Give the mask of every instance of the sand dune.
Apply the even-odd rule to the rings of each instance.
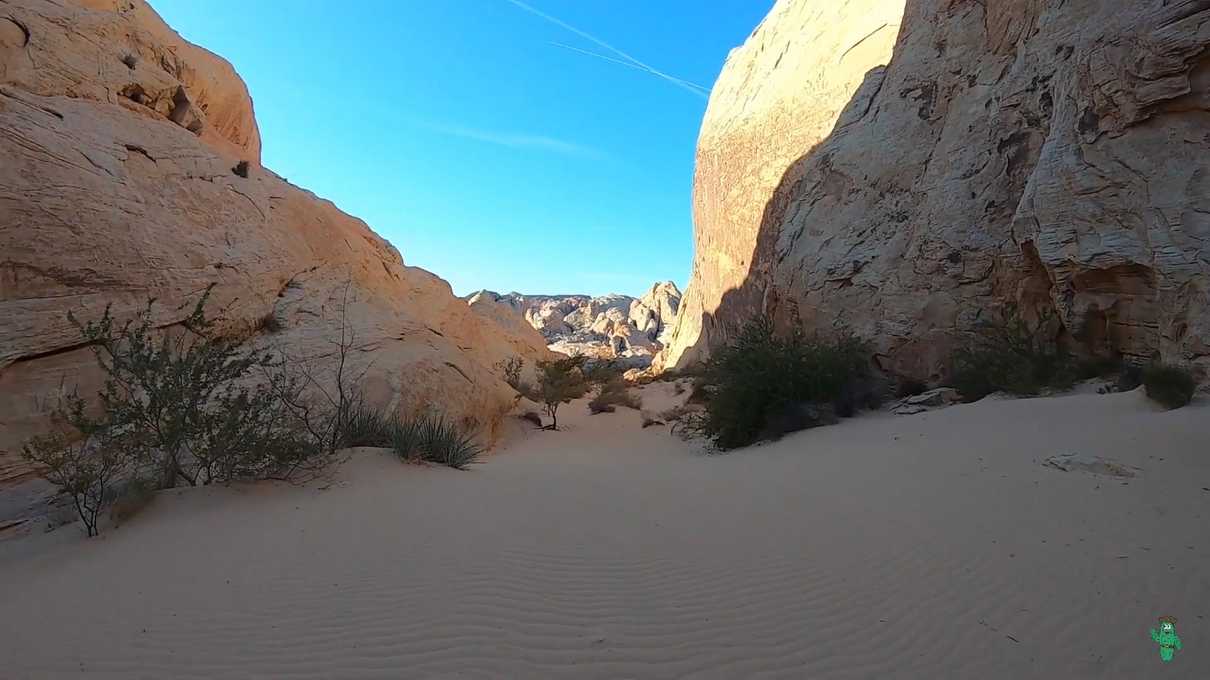
[[[725,456],[707,456],[657,428],[642,429],[634,412],[588,417],[580,403],[567,407],[565,432],[521,435],[471,472],[402,465],[378,451],[360,451],[330,485],[211,488],[168,493],[132,523],[86,541],[72,527],[0,544],[0,675],[10,678],[1117,678],[1210,677],[1210,409],[1200,406],[1160,413],[1138,393],[982,402],[909,417],[874,414]],[[1130,480],[1044,468],[1042,459],[1063,452],[1090,452],[1142,469]],[[1160,614],[1174,614],[1185,648],[1165,667],[1146,631]],[[654,385],[645,397],[656,402],[667,385]]]

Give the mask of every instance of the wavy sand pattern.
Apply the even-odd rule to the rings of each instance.
[[[910,417],[871,415],[728,456],[705,456],[656,428],[641,430],[634,412],[588,417],[579,403],[568,408],[566,432],[529,434],[469,473],[400,465],[379,452],[361,452],[330,488],[252,487],[188,491],[164,497],[135,522],[87,542],[71,528],[0,545],[0,663],[5,678],[1071,678],[1206,677],[1210,672],[1210,533],[1210,414],[1204,406],[1159,413],[1137,393],[978,403]],[[1132,481],[1049,469],[1039,463],[1054,453],[1089,450],[1143,470]],[[1164,668],[1146,631],[1160,613],[1176,615],[1185,650]]]

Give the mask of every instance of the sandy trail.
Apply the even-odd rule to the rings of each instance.
[[[1210,677],[1210,407],[1159,412],[1138,393],[983,402],[909,417],[874,414],[725,456],[705,456],[658,428],[640,429],[636,412],[588,417],[580,403],[565,407],[565,432],[529,434],[468,472],[403,465],[379,452],[362,452],[327,489],[264,486],[170,492],[134,522],[89,541],[72,527],[0,545],[0,667],[5,678],[1116,678]],[[1143,469],[1130,481],[1046,468],[1039,461],[1063,452],[1091,452]],[[1165,667],[1146,632],[1160,614],[1174,614],[1185,648]],[[648,387],[650,403],[667,385]]]

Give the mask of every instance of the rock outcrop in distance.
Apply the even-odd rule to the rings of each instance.
[[[519,335],[527,330],[539,332],[551,350],[568,355],[584,355],[592,358],[617,360],[627,368],[646,368],[668,340],[681,300],[681,292],[672,281],[658,282],[639,298],[616,294],[594,297],[583,295],[524,295],[516,292],[503,295],[484,290],[467,297],[471,308],[503,325],[512,325]]]
[[[331,355],[343,312],[356,338],[355,361],[370,367],[361,386],[372,401],[406,413],[437,406],[453,419],[490,437],[515,396],[495,367],[505,356],[520,355],[535,359],[549,355],[540,336],[499,325],[472,312],[437,275],[405,265],[398,251],[363,223],[260,166],[260,137],[246,87],[227,61],[182,39],[142,0],[7,0],[0,9],[0,325],[0,469],[21,475],[15,455],[19,442],[47,426],[48,397],[62,385],[91,394],[100,380],[92,356],[66,318],[68,310],[85,320],[99,317],[107,304],[118,317],[128,317],[154,295],[160,327],[176,325],[204,289],[214,283],[211,309],[224,311],[230,329],[318,360]]]
[[[885,369],[929,381],[943,377],[951,347],[964,335],[1013,306],[1025,319],[1051,318],[1054,337],[1078,353],[1206,366],[1210,359],[1210,87],[1210,3],[1200,2],[1085,0],[1080,2],[937,0],[780,0],[744,45],[731,53],[712,93],[699,138],[694,193],[696,263],[675,330],[657,366],[680,366],[700,358],[726,340],[731,328],[760,312],[784,326],[826,333],[842,327],[875,342]]]

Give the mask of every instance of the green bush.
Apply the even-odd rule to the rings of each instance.
[[[786,409],[787,405],[805,403],[825,404],[847,415],[875,401],[878,387],[871,377],[870,352],[865,343],[848,336],[831,341],[808,339],[799,334],[778,338],[769,319],[759,317],[743,328],[733,343],[717,352],[707,366],[693,392],[706,402],[699,429],[720,449],[726,450],[748,445],[762,439],[770,416]]]
[[[970,344],[955,351],[952,362],[952,383],[967,400],[975,401],[997,391],[1021,395],[1037,395],[1043,388],[1066,389],[1074,385],[1078,377],[1076,365],[1070,356],[1061,349],[1055,341],[1044,336],[1040,329],[1045,323],[1039,324],[1039,329],[1031,328],[1011,309],[1002,321],[985,324],[977,333]]]
[[[170,488],[183,481],[191,485],[230,481],[237,478],[287,476],[307,462],[323,459],[322,447],[306,444],[304,434],[293,417],[287,401],[301,399],[300,383],[278,370],[282,365],[267,352],[243,349],[238,339],[224,335],[216,321],[205,314],[208,288],[181,323],[182,329],[161,330],[155,325],[152,300],[135,318],[123,324],[116,323],[107,307],[100,319],[81,324],[70,312],[67,318],[76,326],[84,343],[91,347],[106,378],[98,397],[101,415],[96,421],[76,408],[62,418],[81,434],[111,433],[132,463],[149,471],[159,488]]]
[[[1156,363],[1143,369],[1142,380],[1147,396],[1168,409],[1176,409],[1189,404],[1193,397],[1196,387],[1196,382],[1193,376],[1188,370],[1175,366]]]

